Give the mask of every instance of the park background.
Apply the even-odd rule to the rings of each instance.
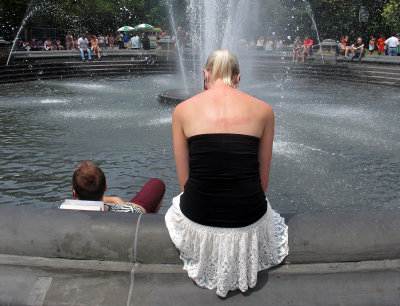
[[[124,25],[135,25],[141,23],[147,23],[161,28],[171,34],[172,30],[169,19],[168,5],[172,6],[176,23],[184,28],[189,29],[189,21],[185,12],[188,1],[178,0],[93,0],[89,1],[77,0],[57,0],[53,1],[41,0],[9,0],[0,2],[0,36],[9,41],[13,40],[24,18],[30,13],[25,25],[24,30],[20,35],[20,39],[45,38],[36,36],[49,36],[55,38],[64,39],[69,30],[75,37],[84,32],[90,34],[106,33],[115,34],[117,29]],[[288,44],[298,35],[302,37],[310,35],[317,40],[315,26],[316,24],[321,40],[328,38],[338,39],[343,35],[348,35],[353,42],[360,35],[366,42],[371,35],[377,36],[382,35],[387,37],[400,31],[400,0],[356,0],[352,1],[340,0],[265,0],[261,1],[249,1],[248,8],[253,18],[249,20],[241,35],[248,40],[255,40],[261,35],[267,36],[274,35],[282,38]],[[220,0],[228,3],[233,1]]]

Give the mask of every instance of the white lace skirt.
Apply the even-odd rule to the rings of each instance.
[[[202,225],[192,221],[183,215],[180,209],[180,195],[175,198],[165,217],[167,227],[172,240],[179,251],[184,264],[184,269],[188,271],[188,276],[194,280],[198,286],[210,289],[217,289],[216,294],[222,297],[226,296],[228,291],[239,289],[243,292],[256,285],[258,272],[279,264],[288,254],[288,229],[282,217],[272,209],[269,203],[266,214],[259,220],[253,224],[245,227],[235,228],[221,228]]]

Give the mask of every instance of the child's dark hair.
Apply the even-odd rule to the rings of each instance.
[[[102,170],[98,167],[92,163],[88,161],[84,161],[79,164],[74,173],[72,181],[73,187],[76,195],[79,200],[84,200],[101,201],[103,197],[104,193],[106,189],[106,179],[104,174]]]

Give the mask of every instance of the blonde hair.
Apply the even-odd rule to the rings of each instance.
[[[240,73],[238,61],[236,57],[231,51],[227,50],[216,50],[208,57],[205,68],[211,73],[211,80],[214,81],[218,79],[222,80],[224,84],[234,87],[234,82],[233,84],[232,78],[234,75],[238,75]]]

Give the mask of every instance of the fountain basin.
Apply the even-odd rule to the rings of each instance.
[[[192,88],[190,88],[186,90],[184,89],[174,89],[168,90],[163,92],[158,95],[158,99],[159,103],[169,105],[176,105],[183,101],[188,99],[201,92]]]
[[[164,39],[161,39],[156,42],[157,46],[157,50],[171,50],[175,49],[176,40],[163,38]]]

